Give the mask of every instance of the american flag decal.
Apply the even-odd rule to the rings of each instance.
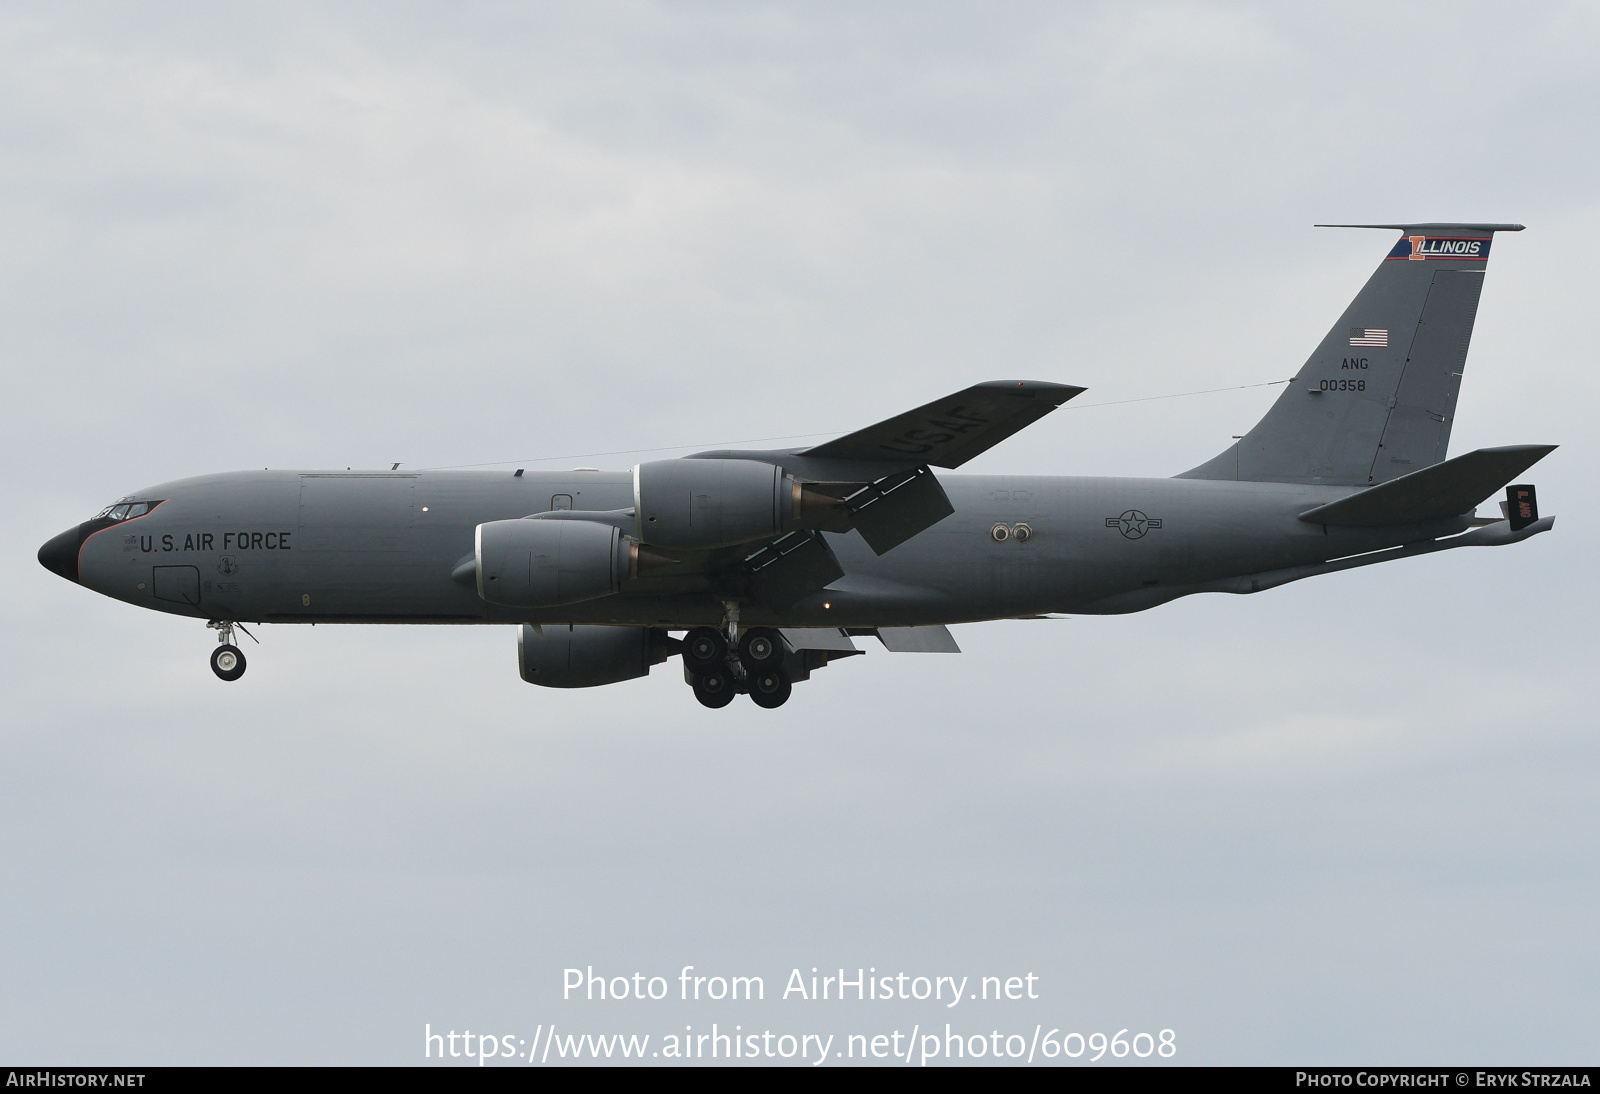
[[[1351,328],[1349,334],[1349,345],[1353,347],[1373,347],[1388,348],[1388,330],[1384,328]]]

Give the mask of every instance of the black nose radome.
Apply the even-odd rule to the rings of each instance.
[[[75,527],[52,538],[39,549],[38,559],[45,568],[73,582],[79,582],[78,559],[80,544],[80,529]]]

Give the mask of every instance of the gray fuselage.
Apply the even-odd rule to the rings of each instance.
[[[78,581],[97,592],[136,605],[198,618],[269,622],[558,623],[681,627],[718,624],[727,609],[700,573],[652,575],[625,582],[618,594],[555,608],[506,608],[487,604],[458,570],[472,556],[477,525],[556,510],[617,511],[635,505],[629,472],[327,472],[257,471],[179,479],[129,497],[161,503],[147,513],[91,532],[78,550]],[[878,557],[855,532],[825,533],[846,575],[781,612],[749,603],[743,617],[747,625],[860,627],[913,626],[1065,612],[1111,613],[1141,610],[1227,579],[1311,564],[1459,532],[1471,516],[1407,528],[1329,528],[1297,519],[1300,513],[1354,492],[1350,487],[1184,479],[942,475],[939,479],[956,511],[926,531]]]

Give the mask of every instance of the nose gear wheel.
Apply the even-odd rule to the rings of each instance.
[[[222,680],[232,682],[242,677],[246,668],[246,660],[242,652],[230,643],[217,646],[210,657],[212,671]]]
[[[210,658],[211,670],[221,679],[228,682],[236,681],[244,675],[247,663],[242,651],[234,644],[234,632],[236,628],[254,641],[260,643],[243,625],[230,621],[212,620],[207,623],[208,628],[217,630],[219,644],[214,650]]]

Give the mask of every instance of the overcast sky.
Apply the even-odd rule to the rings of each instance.
[[[1179,1063],[1592,1063],[1600,1004],[1594,436],[1600,14],[1588,4],[581,4],[115,5],[10,3],[0,15],[0,450],[6,465],[0,551],[15,584],[0,608],[0,1061],[8,1063],[421,1063],[423,1026],[533,1036],[536,1027],[662,1035],[686,1026],[876,1034],[948,1022],[968,1032],[1175,1030]],[[1130,617],[958,626],[961,657],[870,652],[816,674],[780,711],[700,708],[674,664],[610,689],[556,693],[520,682],[511,628],[264,627],[241,683],[216,681],[202,624],[132,609],[61,581],[34,561],[39,544],[125,493],[182,476],[251,467],[627,466],[729,441],[844,432],[983,379],[1034,378],[1088,386],[1077,402],[968,465],[974,473],[1169,475],[1204,461],[1263,413],[1276,387],[1102,407],[1089,405],[1290,377],[1393,242],[1389,233],[1312,229],[1313,222],[1520,220],[1495,246],[1450,449],[1559,442],[1531,476],[1557,530],[1511,549],[1459,551],[1316,579],[1251,597],[1202,596]],[[793,967],[968,976],[1037,974],[1040,999],[949,1013],[932,1004],[811,1006],[775,998]],[[763,1005],[562,1002],[563,968],[673,976],[685,966],[766,978]]]

